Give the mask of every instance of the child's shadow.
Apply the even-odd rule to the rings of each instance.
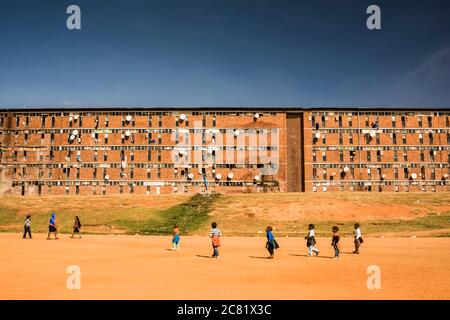
[[[305,257],[318,258],[333,259],[333,257],[327,256],[309,256],[305,254],[304,255],[300,254],[288,254],[291,256]]]
[[[205,258],[212,259],[213,257],[212,256],[200,255],[196,255],[196,257]]]
[[[249,258],[260,259],[270,259],[268,257],[256,256],[249,256]]]

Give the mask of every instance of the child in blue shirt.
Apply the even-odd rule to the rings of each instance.
[[[273,229],[271,226],[267,226],[266,231],[267,242],[266,243],[266,249],[269,251],[270,255],[268,258],[269,259],[273,259],[274,257],[274,250],[278,248],[278,245],[272,233]]]

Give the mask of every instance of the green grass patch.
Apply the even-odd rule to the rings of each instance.
[[[119,219],[112,222],[114,226],[128,230],[127,233],[152,234],[172,234],[174,224],[178,224],[183,234],[187,235],[198,231],[208,220],[208,214],[212,208],[213,204],[220,196],[218,195],[203,195],[197,194],[185,202],[154,214],[151,219],[140,221],[129,219]]]

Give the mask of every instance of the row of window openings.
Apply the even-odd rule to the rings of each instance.
[[[149,144],[155,143],[162,144],[162,134],[157,134],[157,139],[153,139],[153,133],[148,133],[147,138]],[[131,144],[134,144],[135,140],[135,135],[131,134],[128,138],[125,134],[121,138],[121,142],[123,145],[126,141],[130,141]],[[94,132],[92,136],[95,143],[99,143],[99,134]],[[55,143],[55,134],[51,132],[50,137],[50,142],[51,144]],[[175,133],[175,144],[178,144],[180,141],[180,137],[179,133]],[[29,141],[29,134],[25,132],[24,137],[24,142],[26,145]],[[211,140],[212,144],[216,144],[216,135],[212,133]],[[109,135],[104,135],[104,144],[109,144]],[[205,144],[207,143],[206,135],[204,132],[202,135],[202,143]],[[79,133],[76,141],[80,144],[82,141],[82,137],[80,133]],[[187,132],[183,137],[183,141],[189,141],[189,135]],[[45,134],[41,134],[41,144],[45,144]],[[74,140],[71,140],[69,136],[68,143],[72,144]],[[18,132],[16,132],[16,138],[18,138]]]
[[[73,151],[69,150],[66,155],[65,160],[69,162],[72,161],[72,157]],[[99,155],[97,151],[94,151],[92,158],[92,162],[97,162],[99,158]],[[18,159],[18,151],[12,151],[12,159],[15,163]],[[157,150],[157,162],[162,162],[162,155],[161,150]],[[102,155],[102,161],[104,162],[108,161],[108,152],[104,151]],[[49,160],[51,161],[55,160],[55,154],[53,150],[50,150],[49,155]],[[210,158],[214,161],[217,156],[216,150],[211,150]],[[178,154],[174,154],[174,162],[179,162],[183,158]],[[152,161],[152,154],[151,150],[147,150],[147,161]],[[209,154],[206,152],[202,152],[202,160],[205,161],[209,158]],[[28,161],[28,151],[24,150],[23,153],[23,161]],[[122,150],[120,155],[121,161],[126,161],[127,159],[123,150]],[[132,151],[129,156],[130,163],[135,161],[135,155]],[[39,152],[38,157],[38,161],[44,161],[44,156],[42,152]],[[82,162],[81,154],[77,152],[76,159],[77,162]],[[2,157],[2,153],[0,153],[0,158]]]
[[[129,188],[129,193],[132,194],[134,193],[134,185],[130,183]],[[38,195],[42,195],[42,187],[43,186],[39,185],[37,187],[37,191]],[[65,194],[68,195],[70,194],[70,189],[67,185],[65,188]],[[80,194],[80,188],[79,186],[75,186],[75,192],[76,194]],[[25,186],[22,186],[21,191],[21,195],[25,197]],[[51,189],[52,185],[48,185],[47,194],[51,194],[52,193]],[[102,195],[106,195],[106,187],[102,186]],[[93,187],[92,191],[92,195],[97,195],[97,189]],[[123,191],[123,186],[119,186],[119,191],[122,195]],[[151,190],[150,191],[150,186],[147,186],[147,193],[149,194]]]
[[[67,161],[71,161],[73,152],[69,150],[65,158]],[[12,157],[13,161],[17,161],[18,157],[18,151],[12,151]],[[97,151],[95,151],[92,158],[94,162],[97,162],[99,157]],[[49,154],[49,158],[51,161],[55,159],[54,151],[50,150]],[[102,157],[103,161],[108,161],[108,153],[104,151]],[[161,162],[162,157],[161,156],[161,151],[157,151],[157,162]],[[152,161],[152,154],[150,150],[147,153],[147,161]],[[23,160],[27,160],[28,153],[25,149],[23,152]],[[40,152],[38,156],[39,161],[44,161],[44,155]],[[121,161],[125,161],[125,154],[123,150],[120,155]],[[77,153],[76,158],[77,162],[82,162],[81,155]],[[130,160],[132,163],[135,159],[134,153],[130,153]],[[178,157],[176,154],[176,158]]]
[[[312,174],[314,180],[320,179],[321,174],[322,176],[322,180],[334,180],[334,174],[329,175],[326,170],[319,169],[314,167]],[[411,180],[409,168],[403,168],[403,178],[407,180]],[[423,180],[427,179],[426,178],[426,169],[422,166],[419,178]],[[381,180],[385,180],[381,168],[377,168],[377,178]],[[350,168],[349,175],[350,175],[350,179],[355,180],[355,168]],[[436,176],[435,169],[430,169],[430,180],[435,180]],[[396,180],[400,179],[399,176],[399,171],[396,167],[394,170],[394,179]],[[367,168],[367,179],[372,179],[372,170]],[[345,179],[347,174],[343,171],[339,175],[340,179]]]
[[[321,127],[326,127],[326,123],[329,117],[322,115],[320,121],[320,125],[315,116],[311,116],[312,127],[318,129]],[[369,116],[365,116],[365,127],[370,127],[378,130],[379,124],[378,117],[375,117],[374,122],[370,122]],[[335,122],[337,122],[339,127],[343,127],[343,120],[342,116],[335,116]],[[427,119],[427,123],[428,127],[433,127],[433,117],[428,115]],[[420,128],[423,127],[423,120],[421,116],[416,116],[419,129]],[[406,116],[401,116],[401,126],[406,128],[406,120],[407,120]],[[396,117],[391,117],[391,124],[394,129],[397,125]],[[353,122],[352,117],[348,117],[348,127],[353,127]],[[450,117],[446,116],[446,126],[449,127],[450,125]]]
[[[123,178],[127,176],[131,179],[135,178],[134,177],[134,170],[130,168],[128,176],[125,174],[124,170],[120,170],[120,176]],[[67,177],[65,178],[70,178],[71,174],[71,168],[63,168],[63,174]],[[98,179],[98,169],[94,167],[92,174],[92,179]],[[27,172],[26,168],[22,168],[21,172],[19,175],[23,177],[27,177]],[[76,167],[76,179],[80,179],[81,173],[81,169]],[[38,170],[38,179],[42,179],[44,176],[43,170]],[[102,177],[104,180],[107,175],[107,170],[103,167],[102,173]],[[157,172],[156,176],[158,180],[161,178],[161,172],[160,168],[157,168]],[[13,168],[13,178],[17,177],[18,172],[17,168]],[[53,173],[51,169],[48,172],[48,177],[50,180],[53,176]],[[147,179],[151,179],[151,173],[149,169],[147,172]],[[185,171],[183,170],[181,174],[183,178]],[[175,174],[175,179],[179,175]]]
[[[80,127],[82,127],[83,123],[81,115],[79,117],[69,121],[69,127],[73,127],[75,123]],[[135,121],[134,117],[131,121],[127,121],[126,117],[122,117],[122,126],[124,127],[130,124],[133,128],[135,125]],[[176,117],[174,122],[177,128],[182,122],[185,126],[189,126],[189,120],[187,119],[183,121]],[[45,129],[47,116],[41,116],[41,127]],[[26,115],[24,123],[24,127],[29,127],[30,121],[30,117]],[[56,117],[52,116],[51,119],[51,126],[53,129],[56,125]],[[148,117],[147,123],[149,127],[152,127],[153,123],[152,117]],[[96,116],[94,126],[97,129],[99,126],[99,116]],[[104,123],[104,127],[109,127],[109,118],[105,116]],[[16,117],[15,123],[17,128],[21,127],[20,126],[20,117]],[[162,128],[162,116],[158,116],[158,126]],[[202,125],[205,126],[207,125],[206,116],[203,116],[202,121]],[[215,115],[212,119],[212,126],[215,127],[216,125],[216,119]],[[0,117],[0,127],[3,127],[4,121],[4,117]]]
[[[161,144],[162,142],[162,135],[160,134],[157,135],[157,140],[155,140],[151,137],[153,137],[152,133],[148,133],[148,143],[156,143]],[[121,143],[123,144],[127,141],[129,140],[132,144],[135,142],[135,135],[133,134],[132,133],[130,137],[124,136],[121,137]],[[93,133],[93,138],[95,143],[98,143],[99,139],[99,134],[97,133]],[[50,142],[51,144],[55,143],[55,134],[51,132],[50,137]],[[24,137],[24,142],[26,145],[29,141],[29,134],[25,132]],[[41,144],[45,144],[45,134],[41,134]],[[104,143],[107,144],[109,143],[109,137],[107,134],[104,138]],[[81,135],[82,134],[78,134],[77,142],[80,143],[82,142]],[[68,141],[71,145],[74,142],[69,137]],[[177,134],[175,143],[178,143],[179,138]],[[18,138],[18,132],[16,132],[16,138]],[[186,134],[185,139],[188,139],[188,136]],[[206,139],[206,138],[202,139],[205,141],[204,143],[206,143]]]
[[[177,168],[173,172],[173,179],[183,178],[187,178],[190,170],[185,169],[181,169],[179,174]],[[125,178],[134,179],[134,170],[130,169],[128,174],[125,173],[125,170],[121,169],[119,174],[121,178]],[[63,173],[68,180],[71,176],[71,168],[63,168]],[[92,179],[98,179],[98,169],[94,167],[92,174]],[[25,167],[20,170],[19,176],[23,177],[27,177],[27,171]],[[81,169],[76,167],[76,179],[80,179],[81,175]],[[103,167],[102,174],[102,178],[106,180],[107,173],[107,169]],[[161,168],[157,168],[156,177],[157,179],[161,179]],[[44,171],[39,169],[38,174],[38,179],[42,179],[44,176]],[[146,179],[152,179],[152,175],[150,170],[148,168],[146,175]],[[18,172],[17,168],[13,168],[13,179],[17,178]],[[53,173],[51,169],[48,172],[48,179],[53,178]],[[205,168],[202,168],[202,174],[205,175],[207,174]]]
[[[358,191],[365,191],[371,192],[375,190],[370,186],[357,186],[356,189]],[[394,192],[400,192],[400,186],[398,185],[394,185]],[[383,189],[382,185],[377,185],[377,191],[382,193]],[[340,187],[340,191],[343,192],[347,190],[345,186],[341,185]],[[409,186],[404,186],[404,191],[408,193],[410,189]],[[421,189],[422,193],[427,191],[425,187],[421,185]],[[354,186],[350,186],[349,190],[353,192],[355,191],[355,187]],[[433,186],[431,188],[431,192],[436,192],[436,188],[437,187]],[[325,186],[321,188],[323,192],[327,192],[327,187]],[[313,192],[317,192],[318,188],[319,187],[313,186]]]
[[[189,193],[189,186],[181,186],[181,189],[178,189],[178,187],[174,187],[173,190],[174,193],[180,190],[185,193]],[[128,190],[130,194],[135,193],[134,184],[130,183],[128,186]],[[101,185],[101,194],[106,196],[106,187]],[[42,195],[42,184],[37,186],[38,191],[38,195]],[[119,193],[122,194],[124,193],[124,186],[119,184]],[[80,195],[80,186],[76,185],[75,188],[75,193]],[[146,193],[148,194],[152,193],[151,186],[146,186]],[[70,187],[66,185],[65,190],[65,194],[68,195],[70,194]],[[52,185],[47,185],[47,194],[51,194]],[[97,188],[92,188],[92,195],[97,195],[98,193]],[[23,197],[26,193],[25,188],[22,184],[21,193]],[[240,184],[234,183],[224,183],[224,185],[234,186]],[[156,187],[156,193],[159,194],[160,192],[160,187]]]
[[[316,168],[313,168],[313,179],[320,179],[320,170],[322,173],[322,180],[334,180],[334,174],[328,176],[327,171]],[[180,175],[178,175],[178,171],[174,171],[173,176],[176,179],[186,177],[188,176],[189,171],[184,169],[180,171]],[[410,173],[409,168],[403,168],[404,179],[410,179]],[[63,172],[68,180],[71,176],[71,168],[64,168]],[[430,171],[430,179],[435,181],[436,177],[435,169],[433,167]],[[421,167],[420,177],[424,180],[426,180],[425,167]],[[98,179],[98,168],[93,168],[92,179]],[[377,175],[380,180],[384,180],[381,168],[377,168]],[[350,168],[349,172],[351,179],[355,179],[355,168]],[[396,167],[394,170],[394,179],[399,180],[399,171]],[[81,171],[80,168],[76,168],[76,179],[80,179],[81,175]],[[130,168],[128,176],[130,179],[134,179],[134,170]],[[367,168],[367,175],[368,179],[372,179],[372,170]],[[20,176],[26,177],[27,173],[26,168],[22,168]],[[38,175],[38,179],[42,179],[44,176],[43,170],[39,170]],[[107,175],[107,171],[104,167],[102,171],[102,178],[105,179]],[[158,167],[156,177],[157,179],[161,179],[161,171]],[[342,180],[347,176],[344,170],[339,175]],[[17,178],[17,168],[13,168],[13,178]],[[119,175],[123,178],[128,177],[122,169]],[[150,170],[147,170],[147,179],[151,179],[152,177]],[[48,177],[50,180],[53,176],[52,170],[49,170]]]
[[[376,116],[374,122],[370,123],[369,117],[365,116],[365,127],[378,128],[378,119]],[[134,127],[135,123],[134,117],[131,121],[127,121],[126,117],[122,117],[122,127],[130,124]],[[82,128],[82,116],[77,117],[79,118],[69,121],[69,126],[72,127],[73,123],[77,123]],[[316,116],[311,116],[312,126],[317,128],[320,127],[319,123],[316,120]],[[340,128],[343,124],[342,116],[338,116],[334,118]],[[428,116],[427,121],[428,127],[433,127],[433,116]],[[327,116],[321,116],[321,125],[322,127],[326,127]],[[41,127],[44,128],[46,123],[47,116],[41,116]],[[421,116],[417,116],[418,127],[423,127],[423,121]],[[401,121],[402,127],[406,127],[406,116],[401,116]],[[25,127],[28,127],[30,122],[30,116],[25,116]],[[56,119],[53,115],[51,118],[51,127],[55,127],[56,123]],[[348,126],[352,128],[353,124],[352,117],[348,117]],[[158,126],[162,128],[162,116],[158,116]],[[95,128],[98,128],[99,124],[99,116],[96,116],[95,121]],[[105,127],[109,127],[109,118],[105,117],[104,123]],[[450,117],[446,116],[446,127],[450,126]],[[16,127],[20,127],[20,117],[16,117]],[[396,127],[396,118],[392,116],[392,127]],[[216,127],[216,117],[213,117],[211,126]],[[152,117],[148,117],[148,126],[152,127]],[[203,126],[206,126],[206,116],[203,116],[202,123],[203,121]],[[176,126],[178,127],[180,123],[179,117],[176,117]],[[0,117],[0,126],[3,126],[4,117]],[[187,127],[189,124],[189,120],[187,119],[183,122]]]
[[[69,126],[72,127],[75,122],[82,128],[82,116],[77,116],[75,117],[69,117]],[[175,118],[175,124],[177,128],[182,122],[185,126],[189,126],[189,119],[182,120],[177,115]],[[126,117],[122,115],[122,126],[126,126],[130,124],[133,128],[135,125],[135,119],[133,118],[129,122]],[[47,116],[41,116],[41,127],[45,128]],[[25,127],[29,127],[30,121],[30,117],[26,115],[24,123]],[[147,125],[152,128],[153,123],[152,116],[148,116]],[[55,127],[56,123],[56,117],[52,115],[51,120],[51,127]],[[104,126],[109,128],[109,118],[107,115],[104,120]],[[98,128],[100,120],[98,115],[95,118],[95,128]],[[160,114],[158,117],[158,126],[162,128],[162,117]],[[215,127],[217,122],[216,116],[212,116],[212,126]],[[206,115],[203,115],[202,121],[202,125],[205,126],[207,125]],[[20,127],[20,119],[21,119],[18,115],[16,118],[16,127]],[[0,126],[3,126],[4,122],[4,117],[0,117]],[[275,114],[269,113],[270,116]],[[240,115],[239,113],[233,115]],[[195,112],[193,115],[197,115]]]
[[[225,169],[233,170],[234,169],[261,169],[265,168],[268,169],[275,170],[279,168],[279,166],[275,164],[243,164],[226,163],[222,164],[216,164],[212,165],[212,169],[220,168]],[[148,163],[142,163],[130,167],[130,169],[136,168],[149,170],[152,168],[173,169],[176,174],[178,167],[172,163],[167,163],[159,164],[156,166],[149,166]],[[53,169],[62,168],[57,165],[51,166],[35,166],[17,167],[13,167],[14,176],[17,172],[17,168],[21,168],[22,174],[26,174],[27,167],[33,170],[38,167],[39,172],[43,172],[44,167],[48,169],[50,174]],[[116,166],[112,165],[107,168],[115,168],[126,169],[120,164],[116,164]],[[103,168],[101,167],[97,167],[92,164],[81,167],[82,168]],[[204,170],[200,165],[194,165],[190,168],[198,168]],[[77,166],[72,168],[78,168]]]
[[[429,151],[429,161],[433,162],[436,160],[437,152],[435,151]],[[350,162],[355,162],[356,151],[349,151],[349,158]],[[376,151],[376,161],[381,163],[383,154],[382,151]],[[372,151],[366,151],[366,158],[367,162],[373,162],[372,155]],[[398,152],[394,150],[393,157],[393,162],[399,162]],[[344,163],[344,152],[340,150],[339,155],[339,161]],[[312,161],[317,163],[317,155],[314,151],[312,154]],[[322,161],[326,163],[327,159],[326,152],[322,152]],[[425,161],[425,153],[421,152],[419,156],[420,156],[420,161],[423,162]],[[408,154],[406,151],[403,155],[403,161],[408,162]],[[450,152],[447,157],[450,164]]]
[[[157,140],[153,138],[153,134],[148,132],[148,143],[155,143],[162,144],[162,135],[160,134],[157,135]],[[129,140],[133,144],[135,141],[135,137],[133,133],[129,138],[125,136],[122,136],[121,141],[122,144]],[[369,134],[365,134],[365,143],[370,145],[373,139]],[[392,144],[397,145],[397,133],[391,134]],[[340,145],[344,145],[344,136],[341,132],[338,138],[338,142]],[[429,144],[434,144],[434,137],[432,133],[428,133],[428,140]],[[353,135],[349,133],[348,138],[348,143],[353,146],[354,140]],[[407,135],[402,133],[402,143],[407,145]],[[25,132],[24,137],[24,143],[29,143],[29,134]],[[376,144],[381,144],[380,135],[377,133],[375,138]],[[321,140],[322,144],[326,144],[326,134],[321,134]],[[94,143],[98,143],[99,138],[97,133],[93,133]],[[419,144],[424,144],[424,139],[423,134],[419,134]],[[55,135],[53,132],[50,136],[50,143],[54,144],[55,140]],[[175,136],[175,142],[177,145],[180,141],[180,137],[178,133]],[[205,144],[207,143],[206,138],[206,134],[202,134],[202,143]],[[212,144],[215,144],[216,140],[216,136],[214,133],[211,137]],[[41,134],[41,144],[45,144],[45,134]],[[109,136],[104,136],[104,143],[107,144],[109,143]],[[313,135],[313,144],[315,144],[320,140]],[[450,144],[450,133],[447,133],[447,144]],[[184,134],[184,141],[188,141],[189,137],[189,134]],[[79,134],[77,140],[78,144],[82,142],[81,138],[81,134]],[[69,144],[73,142],[73,140],[68,139]]]
[[[259,187],[263,186],[268,187],[278,187],[279,185],[277,181],[270,182],[258,183],[254,181],[230,181],[215,181],[212,185],[213,188],[217,186],[254,186]],[[66,181],[63,185],[61,181],[51,181],[47,182],[41,181],[18,181],[12,183],[12,187],[23,186],[27,185],[36,186],[42,186],[47,185],[48,187],[55,186],[60,187],[65,185],[67,189],[70,185],[80,186],[80,182]],[[102,183],[98,181],[86,181],[81,184],[84,186],[99,186],[103,187],[110,186],[144,186],[151,187],[143,181],[124,182],[118,181],[106,181]],[[178,186],[182,187],[197,186],[204,187],[204,183],[201,181],[192,181],[187,184],[183,181],[166,181],[157,186],[152,186],[159,190],[161,186],[170,186],[178,190]]]
[[[369,133],[363,136],[366,144],[370,144],[373,140]],[[396,145],[398,140],[396,132],[390,135],[392,142],[392,144]],[[340,145],[344,145],[344,136],[341,132],[338,137],[338,142]],[[432,133],[428,133],[428,140],[429,144],[434,144],[434,137]],[[326,144],[326,134],[322,133],[320,137],[322,144]],[[375,140],[378,145],[381,143],[380,134],[376,132]],[[353,146],[354,140],[352,134],[349,134],[348,137],[349,144]],[[407,135],[402,133],[402,143],[406,145],[407,143]],[[424,144],[424,135],[419,133],[419,144]],[[319,140],[314,134],[312,138],[313,140],[313,144],[316,144]],[[450,133],[447,133],[447,144],[450,144]]]
[[[124,116],[125,112],[121,111],[109,111],[105,112],[99,111],[93,112],[82,112],[75,114],[67,112],[53,112],[51,116],[58,117],[78,117],[85,116],[90,117],[95,115],[96,117],[103,116],[107,117],[112,116]],[[240,111],[236,112],[224,111],[189,111],[188,115],[195,116],[252,116],[255,114],[248,111],[244,112]],[[135,117],[141,116],[145,116],[149,117],[156,116],[167,116],[171,117],[176,116],[180,112],[164,111],[141,111],[139,112],[133,111],[131,115],[129,111],[125,113],[130,116],[134,115]],[[49,117],[49,114],[44,114],[41,112],[15,112],[16,116],[29,117]],[[275,116],[279,113],[272,111],[264,111],[259,113],[259,115],[266,116]],[[0,121],[8,116],[4,115],[0,117]],[[440,114],[436,113],[435,115],[437,116]]]

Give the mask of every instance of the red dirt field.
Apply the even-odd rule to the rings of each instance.
[[[302,238],[277,238],[281,247],[277,252],[274,260],[264,259],[268,254],[264,247],[264,238],[223,237],[219,259],[208,258],[211,253],[210,240],[206,237],[182,237],[180,252],[170,252],[170,237],[137,236],[110,236],[88,235],[80,240],[63,235],[56,241],[45,240],[46,235],[36,234],[33,240],[22,240],[20,234],[0,234],[0,299],[450,299],[450,238],[366,238],[359,256],[351,254],[352,238],[343,238],[341,259],[329,259],[333,255],[329,238],[317,238],[321,254],[317,257],[306,257],[307,250]],[[66,286],[67,276],[66,270],[69,265],[78,265],[81,269],[81,290],[69,290]],[[368,276],[366,270],[369,265],[378,265],[381,269],[381,289],[368,289],[366,283]]]

